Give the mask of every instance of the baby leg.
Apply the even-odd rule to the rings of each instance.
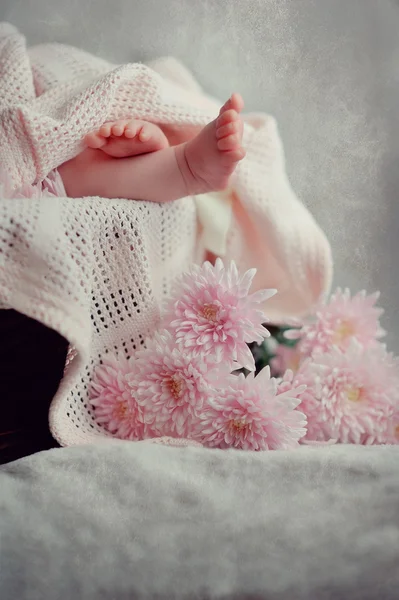
[[[75,158],[60,166],[58,170],[63,180],[68,197],[75,198],[89,196],[98,196],[106,198],[120,198],[159,202],[167,202],[187,196],[187,191],[177,162],[175,148],[167,148],[157,152],[153,152],[132,157],[120,158],[113,158],[98,150],[87,149]]]
[[[186,143],[133,157],[121,158],[114,158],[98,150],[87,149],[74,159],[66,163],[59,168],[68,196],[72,197],[93,196],[134,199],[158,202],[168,202],[187,196],[225,189],[231,176],[239,161],[244,158],[245,152],[241,145],[243,126],[239,113],[244,106],[241,97],[236,94],[222,107],[218,118],[206,126],[195,138]]]
[[[100,149],[110,156],[118,158],[133,156],[160,150],[169,146],[167,138],[160,128],[155,124],[140,120],[132,119],[105,123],[96,131],[90,133],[86,136],[84,141],[89,148]]]

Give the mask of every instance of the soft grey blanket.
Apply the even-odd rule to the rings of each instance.
[[[236,451],[215,451],[192,448],[171,448],[142,443],[115,442],[108,445],[53,450],[6,465],[0,469],[0,596],[2,600],[122,600],[164,598],[168,600],[221,599],[319,600],[330,599],[393,600],[399,597],[399,447],[349,447],[305,448],[291,452],[247,453]]]

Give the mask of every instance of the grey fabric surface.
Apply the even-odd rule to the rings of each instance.
[[[267,111],[277,116],[287,155],[287,168],[295,190],[314,213],[331,239],[336,266],[335,282],[353,289],[382,290],[381,302],[386,309],[384,325],[390,332],[388,344],[399,352],[399,240],[399,168],[399,3],[393,0],[169,0],[34,0],[1,0],[0,19],[7,19],[25,32],[30,43],[57,41],[74,44],[117,62],[132,61],[170,54],[183,60],[209,92],[224,99],[234,88],[244,95],[248,109]]]
[[[290,452],[251,453],[169,448],[144,443],[136,444],[117,442],[110,445],[52,450],[0,468],[0,596],[2,600],[135,600],[159,598],[170,600],[241,599],[264,600],[397,600],[399,585],[399,447],[353,447],[304,448]]]

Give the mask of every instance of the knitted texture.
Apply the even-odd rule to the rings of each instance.
[[[0,24],[0,158],[5,172],[0,201],[0,304],[15,309],[58,331],[70,342],[70,351],[63,380],[50,409],[51,432],[62,445],[89,443],[108,435],[94,421],[88,401],[88,387],[94,368],[108,352],[131,355],[159,325],[162,305],[174,280],[194,262],[203,261],[202,229],[198,220],[195,197],[165,204],[98,198],[69,199],[63,196],[47,193],[43,181],[56,180],[59,175],[53,170],[82,151],[84,135],[108,120],[134,117],[162,124],[177,139],[184,139],[187,128],[201,128],[218,114],[220,103],[204,94],[190,73],[174,59],[163,59],[150,64],[114,65],[75,48],[57,44],[39,45],[27,51],[24,38],[9,23]],[[244,145],[248,154],[236,170],[232,185],[234,199],[224,258],[236,260],[239,268],[257,267],[256,288],[277,287],[281,293],[267,303],[267,312],[274,321],[309,312],[322,293],[330,289],[332,265],[329,243],[313,218],[295,196],[285,174],[283,151],[274,120],[266,115],[244,115]]]

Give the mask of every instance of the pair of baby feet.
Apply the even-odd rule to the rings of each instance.
[[[184,169],[185,177],[192,180],[187,182],[188,193],[201,193],[226,189],[230,178],[237,165],[245,156],[245,151],[242,146],[243,124],[240,114],[244,106],[243,98],[238,94],[233,94],[220,110],[218,117],[202,129],[196,137],[182,145],[183,149],[182,155],[186,164]],[[100,150],[110,156],[116,158],[132,157],[159,151],[169,147],[169,142],[166,136],[158,125],[140,120],[132,119],[105,123],[96,131],[88,134],[85,138],[86,147]]]

